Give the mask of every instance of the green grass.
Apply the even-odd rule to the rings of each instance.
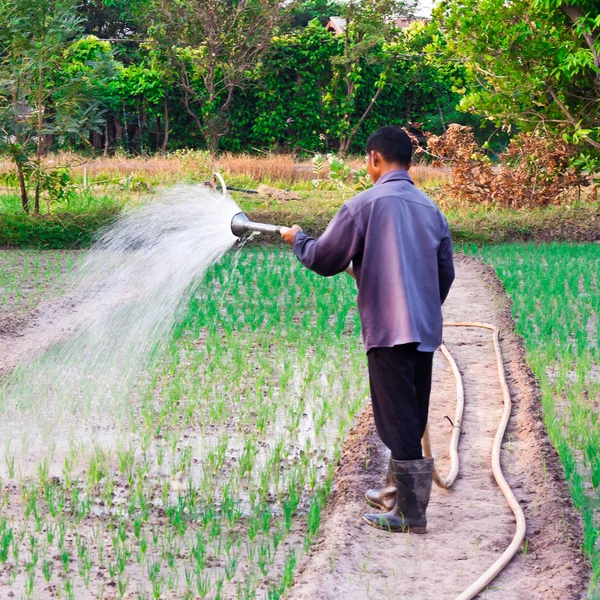
[[[142,598],[281,598],[292,582],[295,564],[315,538],[344,437],[367,397],[364,352],[359,336],[355,286],[349,277],[321,278],[302,268],[289,251],[259,248],[228,254],[197,287],[170,340],[160,345],[151,368],[125,403],[125,414],[119,414],[114,430],[94,426],[94,418],[74,425],[85,430],[86,444],[57,437],[34,460],[25,444],[23,452],[2,442],[0,465],[0,578],[9,582],[16,597],[44,598],[48,584],[55,587],[61,598],[69,598],[79,585],[95,597],[131,592]],[[35,267],[35,252],[17,254],[5,251],[0,256],[9,265],[22,258],[24,267],[36,275],[20,279],[35,287],[59,276],[58,262],[51,261],[48,268]]]
[[[600,203],[590,203],[517,210],[485,207],[450,207],[444,210],[455,242],[460,243],[472,242],[482,244],[521,241],[600,241]],[[309,192],[300,192],[305,200],[284,202],[266,201],[258,197],[251,197],[238,194],[234,196],[237,202],[254,220],[289,225],[296,223],[313,235],[320,235],[344,201],[339,192],[318,190]],[[430,195],[444,206],[438,191],[429,191]],[[351,195],[346,195],[346,201]]]
[[[195,161],[178,171],[151,171],[152,162],[148,161],[148,172],[138,171],[126,177],[115,168],[107,173],[100,171],[89,177],[87,188],[74,176],[77,187],[69,199],[47,206],[43,203],[41,217],[29,216],[23,213],[17,193],[0,194],[0,247],[30,247],[42,249],[83,248],[89,246],[97,230],[111,222],[123,208],[142,199],[160,183],[165,184],[203,182],[211,177],[210,165]],[[483,206],[463,206],[442,195],[440,181],[420,175],[423,179],[424,191],[440,204],[447,216],[455,242],[496,243],[512,241],[596,241],[600,239],[600,202],[592,201],[521,210],[493,208]],[[296,223],[312,235],[320,235],[342,204],[354,194],[350,188],[341,190],[332,182],[324,180],[316,190],[309,179],[278,180],[267,172],[258,180],[246,173],[227,175],[227,184],[246,189],[256,189],[261,182],[273,187],[293,189],[303,200],[278,201],[232,191],[233,196],[240,206],[253,220],[289,225]]]
[[[83,248],[90,245],[99,229],[111,223],[130,200],[123,195],[94,195],[88,192],[75,194],[67,200],[55,203],[49,213],[46,206],[42,208],[42,214],[38,216],[31,216],[22,211],[20,198],[15,194],[0,194],[0,247],[28,247],[42,249],[56,249]]]
[[[560,241],[587,242],[600,240],[600,204],[596,202],[583,202],[570,204],[518,210],[484,207],[462,208],[451,208],[445,211],[455,241],[464,243],[473,242],[483,244],[531,241],[541,242]]]
[[[600,408],[600,244],[564,244],[554,243],[545,245],[520,244],[485,246],[480,249],[474,246],[464,247],[466,252],[480,257],[494,267],[512,300],[517,331],[525,341],[528,362],[537,378],[541,389],[543,415],[548,432],[561,458],[576,509],[581,513],[584,527],[584,549],[590,561],[593,573],[589,593],[589,599],[600,599]]]

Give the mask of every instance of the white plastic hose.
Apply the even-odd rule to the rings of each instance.
[[[214,172],[214,176],[216,180],[220,183],[221,187],[221,191],[223,195],[227,195],[227,187],[224,179],[222,175],[218,172]]]
[[[447,477],[443,480],[434,465],[433,479],[439,487],[447,489],[453,485],[458,475],[459,469],[459,462],[458,445],[460,437],[464,407],[464,391],[462,378],[455,361],[450,353],[444,344],[441,344],[440,350],[449,363],[453,372],[456,383],[456,393],[457,397],[455,415],[449,449],[450,453],[450,471]],[[427,426],[424,435],[422,439],[423,453],[425,457],[433,457],[428,428]]]
[[[500,456],[502,443],[510,418],[512,407],[510,392],[507,385],[502,352],[499,339],[499,328],[488,323],[470,322],[459,322],[457,323],[444,323],[444,327],[471,327],[488,329],[493,332],[493,341],[497,364],[499,380],[503,395],[504,409],[493,443],[491,461],[493,475],[516,519],[515,533],[510,544],[502,554],[480,577],[458,596],[454,600],[471,600],[489,585],[508,564],[519,551],[526,532],[526,522],[524,513],[506,480],[502,471]],[[458,473],[459,462],[458,455],[458,444],[464,404],[464,392],[461,377],[455,362],[452,358],[446,347],[442,345],[441,349],[450,364],[457,382],[457,398],[456,419],[450,444],[451,468],[448,477],[444,480],[434,471],[434,479],[439,486],[449,488],[455,480]],[[428,431],[426,430],[423,440],[423,448],[425,456],[432,457]]]

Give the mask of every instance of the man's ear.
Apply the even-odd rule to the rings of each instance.
[[[371,163],[374,167],[378,167],[381,165],[382,159],[382,158],[379,152],[375,150],[371,150]]]

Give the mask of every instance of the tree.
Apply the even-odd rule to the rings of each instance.
[[[536,130],[559,136],[580,148],[580,165],[592,168],[594,157],[600,156],[600,18],[597,0],[526,0],[508,3],[503,0],[448,0],[437,9],[450,55],[464,61],[469,75],[470,85],[462,90],[464,94],[460,104],[463,110],[481,114],[505,129],[515,126],[526,131]]]
[[[349,151],[353,139],[377,100],[386,84],[388,72],[394,62],[393,54],[389,52],[381,52],[383,45],[393,41],[397,30],[396,19],[413,15],[418,0],[352,0],[344,5],[343,15],[345,19],[343,55],[332,62],[335,68],[334,81],[345,89],[338,103],[339,109],[339,117],[337,132],[340,141],[339,150],[342,156]],[[371,99],[365,110],[356,115],[356,101],[359,89],[365,82],[363,75],[365,63],[374,62],[380,66],[379,75],[371,91]],[[334,94],[331,99],[336,102]]]
[[[97,36],[108,41],[136,39],[143,37],[143,33],[139,26],[140,22],[138,15],[147,9],[148,0],[81,0],[78,4],[78,12],[82,19],[85,34]],[[135,52],[137,47],[133,44],[128,50]]]
[[[230,125],[229,111],[236,90],[242,89],[252,81],[252,72],[259,63],[270,45],[273,32],[281,17],[280,0],[155,0],[152,16],[154,23],[149,29],[150,34],[169,52],[177,77],[185,109],[205,138],[208,149],[213,152],[218,151],[220,139],[228,132]]]
[[[40,192],[44,186],[50,187],[52,183],[52,172],[47,172],[41,164],[46,145],[55,136],[83,136],[99,123],[97,105],[91,94],[93,83],[99,80],[99,72],[71,73],[64,69],[68,49],[80,31],[80,21],[76,14],[76,0],[0,0],[0,129],[2,133],[0,149],[9,153],[15,164],[23,209],[29,213],[28,179],[34,181],[34,213],[40,213]]]
[[[93,35],[88,35],[79,39],[69,46],[65,52],[56,79],[61,82],[86,81],[86,102],[95,99],[98,103],[98,109],[94,111],[99,119],[92,132],[92,145],[95,149],[100,147],[98,141],[101,137],[100,124],[104,130],[105,140],[105,152],[108,144],[108,128],[107,117],[109,110],[118,108],[121,98],[121,86],[123,67],[121,63],[115,60],[112,44],[108,41],[102,40]],[[81,145],[86,146],[89,140],[83,140]]]
[[[251,91],[253,98],[247,98],[244,107],[251,110],[251,125],[247,128],[253,135],[250,145],[273,148],[285,146],[310,152],[319,152],[322,143],[319,136],[328,126],[329,116],[324,106],[323,97],[329,92],[331,85],[331,59],[340,53],[341,40],[327,31],[315,18],[304,28],[294,30],[288,34],[275,36],[272,45],[255,74],[256,82]]]
[[[340,130],[343,123],[343,101],[346,93],[341,67],[344,54],[344,38],[326,30],[317,20],[312,20],[307,27],[274,36],[271,47],[254,73],[254,84],[237,95],[231,109],[232,129],[222,140],[222,147],[233,152],[253,148],[285,149],[311,153],[340,150]],[[394,42],[374,46],[360,62],[360,82],[354,88],[349,150],[353,152],[362,150],[369,133],[383,125],[395,124],[404,126],[419,123],[424,130],[442,134],[447,124],[457,121],[478,126],[479,118],[454,110],[461,96],[452,89],[463,85],[464,69],[460,62],[448,60],[429,50],[440,34],[435,23],[416,22],[394,34]],[[377,87],[384,73],[385,86]]]
[[[169,130],[169,117],[167,105],[167,88],[173,83],[169,69],[160,52],[156,49],[150,48],[150,52],[139,57],[139,61],[120,68],[118,78],[115,83],[124,107],[129,107],[140,115],[139,122],[135,135],[141,145],[142,139],[142,131],[150,117],[156,118],[156,129],[157,134],[156,147],[163,151],[167,149]],[[164,120],[164,129],[161,125],[160,118],[161,113]]]

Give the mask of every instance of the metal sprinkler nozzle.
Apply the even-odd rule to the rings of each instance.
[[[280,234],[281,230],[281,226],[254,222],[250,221],[246,214],[241,212],[233,216],[231,223],[231,232],[237,237],[241,237],[248,232],[253,231],[272,234]]]

